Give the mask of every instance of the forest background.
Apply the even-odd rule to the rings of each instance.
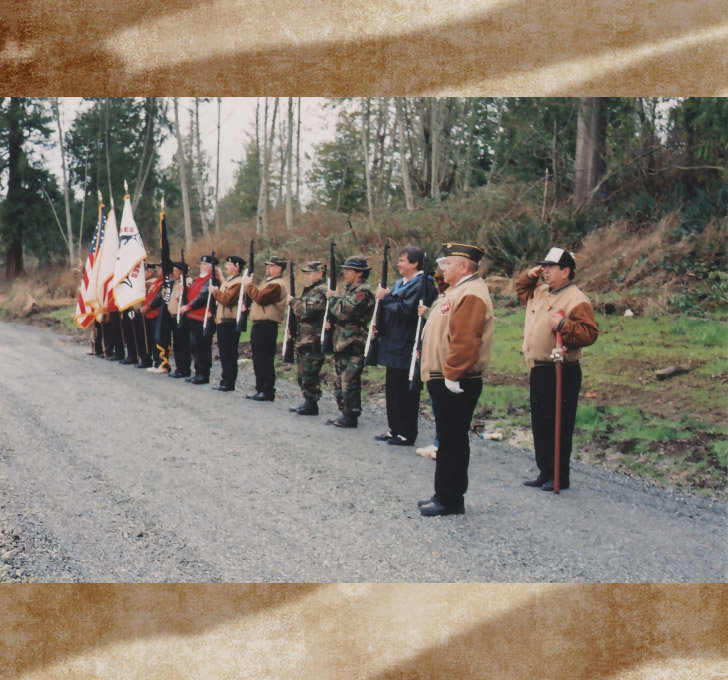
[[[386,238],[396,247],[416,242],[435,258],[444,240],[475,242],[487,251],[482,270],[494,295],[498,325],[492,362],[475,425],[479,429],[499,429],[516,442],[528,431],[527,374],[519,350],[524,315],[514,294],[514,279],[555,244],[576,251],[578,285],[593,299],[602,333],[585,360],[585,379],[577,426],[578,456],[585,460],[675,487],[724,498],[728,452],[726,423],[728,368],[726,326],[728,287],[726,247],[728,204],[728,98],[350,98],[321,100],[335,123],[332,138],[320,141],[302,158],[302,103],[300,98],[259,98],[232,189],[220,192],[220,135],[213,150],[205,148],[200,131],[200,118],[220,110],[220,99],[136,98],[88,98],[66,130],[57,98],[0,98],[0,258],[5,276],[0,282],[0,312],[4,317],[62,326],[70,323],[83,265],[97,216],[98,192],[121,206],[127,180],[135,216],[151,260],[158,259],[158,214],[163,195],[174,257],[182,246],[190,263],[206,252],[246,254],[251,237],[262,255],[276,251],[298,262],[326,257],[330,239],[336,240],[339,259],[360,251],[370,258],[377,281]],[[683,364],[690,370],[668,380],[657,380],[656,370]],[[367,369],[367,387],[373,400],[382,388],[378,370]],[[60,173],[50,166],[42,151],[56,146],[62,159]],[[168,139],[177,150],[167,163],[159,151]]]

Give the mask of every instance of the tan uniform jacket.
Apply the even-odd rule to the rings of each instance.
[[[238,274],[230,279],[222,282],[219,290],[214,292],[213,296],[218,303],[216,315],[216,323],[220,323],[224,321],[233,321],[236,319],[240,288],[242,284],[242,275]]]
[[[249,317],[253,323],[261,321],[273,321],[280,324],[283,320],[287,303],[288,289],[283,277],[268,278],[264,287],[260,288],[251,283],[245,288],[252,301]]]
[[[518,279],[516,287],[518,297],[526,304],[526,315],[524,327],[524,338],[522,350],[528,367],[531,368],[538,363],[551,362],[550,355],[556,344],[556,334],[551,328],[549,322],[551,314],[560,310],[564,312],[564,319],[560,329],[566,350],[566,361],[571,362],[579,360],[582,355],[581,348],[592,344],[596,341],[599,331],[590,302],[584,293],[578,289],[574,283],[570,283],[555,291],[551,291],[546,283],[539,285],[538,280],[529,277],[525,271]]]
[[[421,358],[421,377],[423,381],[446,378],[454,381],[469,377],[482,377],[489,361],[492,346],[494,321],[493,308],[487,285],[476,272],[471,276],[448,288],[433,304],[425,327]]]

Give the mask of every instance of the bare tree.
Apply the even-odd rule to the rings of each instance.
[[[296,158],[296,204],[300,210],[300,188],[301,182],[300,159],[301,122],[301,97],[297,97],[297,135]]]
[[[407,149],[406,145],[404,125],[402,111],[402,98],[395,98],[395,104],[399,146],[400,166],[405,197],[406,207],[408,211],[414,211],[414,204],[409,173],[409,165],[406,154]]]
[[[150,172],[154,159],[154,120],[157,101],[155,97],[147,97],[145,104],[145,139],[142,156],[132,199],[132,207],[135,211],[143,193],[143,189]]]
[[[73,267],[75,254],[71,214],[70,197],[64,140],[58,98],[51,98],[50,101],[52,110],[57,126],[59,138],[59,142],[62,164],[62,176],[64,200],[65,204],[66,230],[67,236],[65,239],[68,249],[69,255],[69,266]]]
[[[273,143],[279,100],[277,96],[274,100],[274,104],[270,130],[268,134],[267,124],[268,110],[268,98],[266,98],[263,128],[264,126],[264,147],[263,162],[260,175],[260,188],[258,201],[257,220],[257,233],[262,234],[266,233],[268,229],[268,185]]]
[[[286,193],[286,225],[288,230],[293,229],[293,204],[292,187],[293,161],[292,157],[294,128],[293,127],[293,97],[288,97],[288,133],[286,154],[287,158]]]
[[[196,179],[199,209],[200,213],[202,229],[204,237],[209,237],[209,228],[206,211],[204,178],[205,164],[201,148],[199,121],[199,111],[200,97],[194,97],[194,129],[195,161],[193,164],[193,169]],[[202,101],[209,101],[205,99]]]
[[[220,148],[221,126],[221,107],[222,97],[217,97],[217,141],[216,164],[215,198],[215,231],[218,232],[220,227],[219,204],[219,192]]]
[[[599,181],[605,170],[604,156],[605,124],[603,112],[604,108],[604,98],[596,97],[581,97],[579,103],[577,125],[577,141],[574,165],[575,177],[573,197],[573,206],[577,211],[582,207],[591,205],[600,185]]]
[[[180,183],[182,196],[186,247],[189,249],[192,244],[192,230],[188,190],[186,177],[185,164],[185,156],[184,145],[180,127],[179,114],[179,98],[173,98],[174,106],[174,124],[175,134],[178,144],[176,155],[180,177]]]
[[[369,144],[370,122],[370,98],[362,98],[362,135],[361,135],[364,159],[366,183],[366,188],[368,211],[368,219],[371,227],[373,224],[373,211],[372,188],[369,158]]]

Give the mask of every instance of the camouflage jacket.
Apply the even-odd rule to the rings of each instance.
[[[298,321],[298,333],[295,344],[296,348],[320,345],[320,340],[324,313],[326,305],[326,298],[325,293],[327,289],[326,281],[322,280],[309,287],[304,288],[300,296],[291,301],[291,309]]]
[[[332,317],[332,323],[334,330],[334,351],[339,352],[358,342],[363,346],[366,342],[369,323],[371,319],[375,301],[374,292],[369,284],[363,281],[353,286],[347,286],[343,294],[337,295],[330,298],[329,310]]]

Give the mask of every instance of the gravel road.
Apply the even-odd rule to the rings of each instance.
[[[666,490],[615,473],[576,463],[572,471],[572,487],[558,496],[520,485],[534,473],[533,452],[473,437],[469,489],[464,517],[421,518],[415,501],[431,496],[434,462],[417,456],[411,448],[391,447],[372,440],[383,428],[383,412],[367,405],[358,430],[342,430],[325,424],[337,412],[331,395],[326,393],[319,418],[306,418],[289,413],[288,408],[300,401],[297,387],[281,383],[275,403],[253,403],[242,397],[253,389],[252,371],[242,370],[236,393],[222,393],[89,356],[77,337],[4,322],[0,328],[0,579],[63,582],[271,582],[594,581],[715,582],[726,578],[726,505]],[[423,420],[419,442],[430,443],[434,426]],[[220,378],[218,364],[213,366],[213,380]]]

